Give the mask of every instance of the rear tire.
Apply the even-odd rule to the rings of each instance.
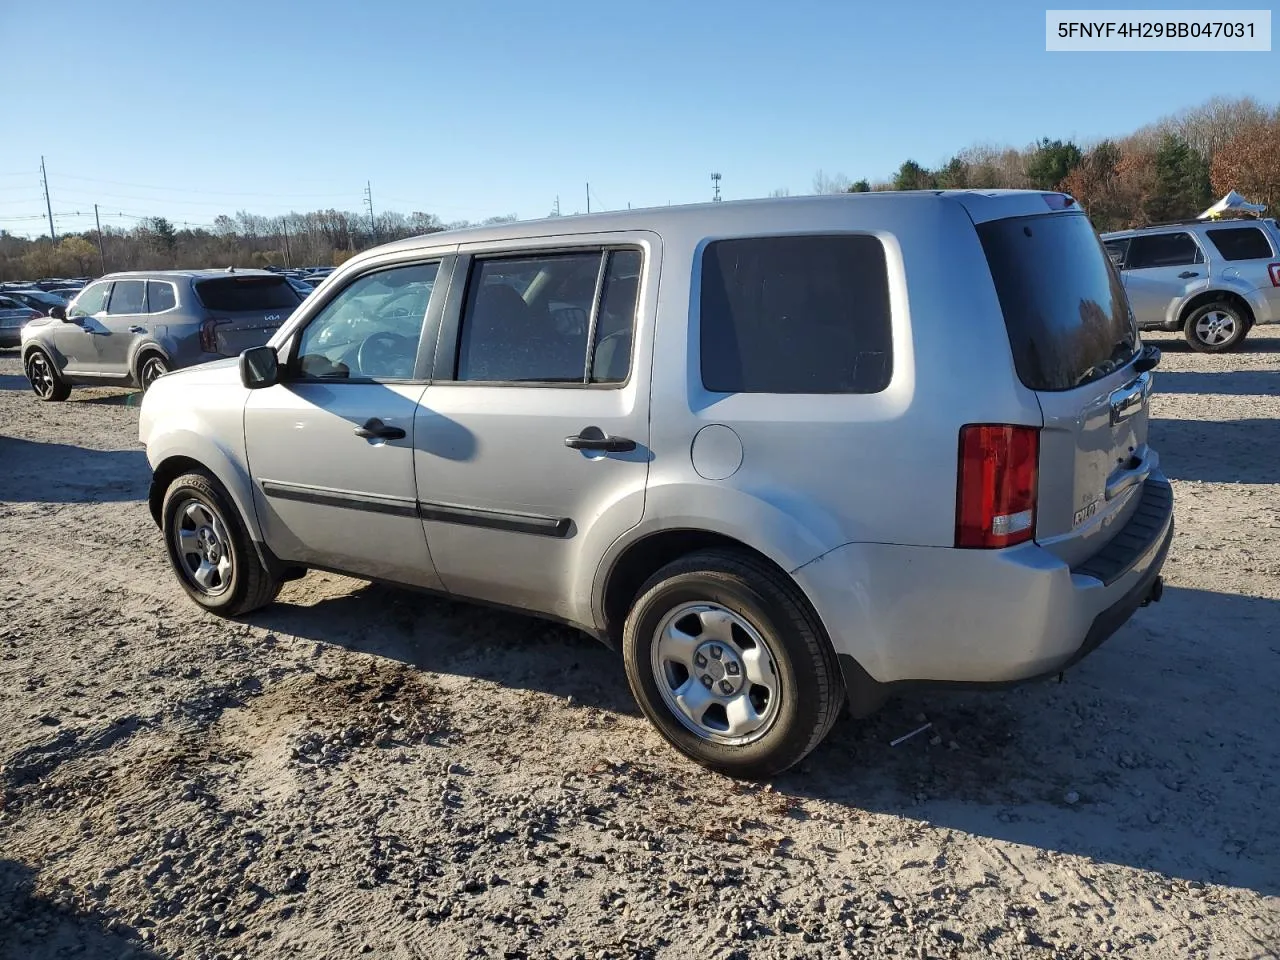
[[[38,348],[30,351],[24,364],[24,370],[35,394],[42,402],[56,402],[65,401],[70,395],[71,387],[60,375],[53,361],[44,350]]]
[[[800,591],[788,577],[749,555],[727,550],[705,550],[686,556],[662,568],[643,586],[625,621],[622,644],[627,678],[635,699],[649,720],[672,745],[698,763],[731,776],[756,779],[774,776],[799,762],[819,744],[834,724],[844,700],[839,667],[828,637]]]
[[[1237,348],[1246,337],[1250,326],[1248,319],[1239,308],[1225,301],[1216,301],[1199,307],[1189,314],[1184,325],[1184,336],[1192,349],[1200,352],[1221,353]]]
[[[161,512],[162,526],[168,557],[180,583],[192,599],[206,610],[227,617],[240,616],[272,603],[281,585],[263,565],[240,516],[225,489],[214,477],[202,472],[191,472],[175,479],[166,490]]]
[[[145,392],[158,377],[171,371],[169,365],[163,356],[155,352],[143,353],[138,364],[138,383],[141,389]]]

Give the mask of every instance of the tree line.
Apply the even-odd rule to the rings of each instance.
[[[908,158],[889,180],[874,182],[818,172],[812,188],[817,193],[953,188],[1028,188],[1066,191],[1079,201],[1100,231],[1194,216],[1230,190],[1237,190],[1250,201],[1268,204],[1268,215],[1280,215],[1280,105],[1269,105],[1247,98],[1217,98],[1119,137],[1088,144],[1046,137],[1024,148],[980,144],[963,149],[933,169]],[[68,234],[53,243],[47,236],[32,240],[0,232],[0,280],[96,275],[106,270],[222,267],[337,265],[362,250],[379,243],[470,225],[464,222],[445,223],[433,214],[384,211],[373,220],[355,212],[332,209],[270,217],[243,212],[217,217],[210,227],[179,228],[165,217],[143,219],[133,229],[104,228],[100,247],[96,231]],[[492,224],[517,219],[511,214],[483,221]]]

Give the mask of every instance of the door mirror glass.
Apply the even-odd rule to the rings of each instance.
[[[242,384],[248,389],[258,389],[274,385],[279,382],[279,363],[276,349],[266,344],[245,350],[239,357],[239,367]]]
[[[68,320],[66,308],[61,305],[54,305],[49,312],[49,316],[57,320],[66,322]]]

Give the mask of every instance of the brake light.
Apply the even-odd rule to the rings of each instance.
[[[216,329],[221,321],[214,319],[207,319],[201,323],[199,330],[199,341],[202,350],[207,353],[217,353]]]
[[[1280,263],[1271,263],[1268,267],[1269,276],[1273,286],[1280,287]]]
[[[1034,536],[1038,475],[1039,429],[1025,426],[980,424],[963,426],[960,432],[956,526],[956,547],[991,549],[1011,546],[1028,541]]]

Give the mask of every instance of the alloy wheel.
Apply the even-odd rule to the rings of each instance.
[[[181,571],[194,588],[207,596],[217,596],[229,589],[234,571],[234,561],[231,542],[226,526],[216,511],[199,499],[188,498],[179,505],[173,515],[172,541]]]

